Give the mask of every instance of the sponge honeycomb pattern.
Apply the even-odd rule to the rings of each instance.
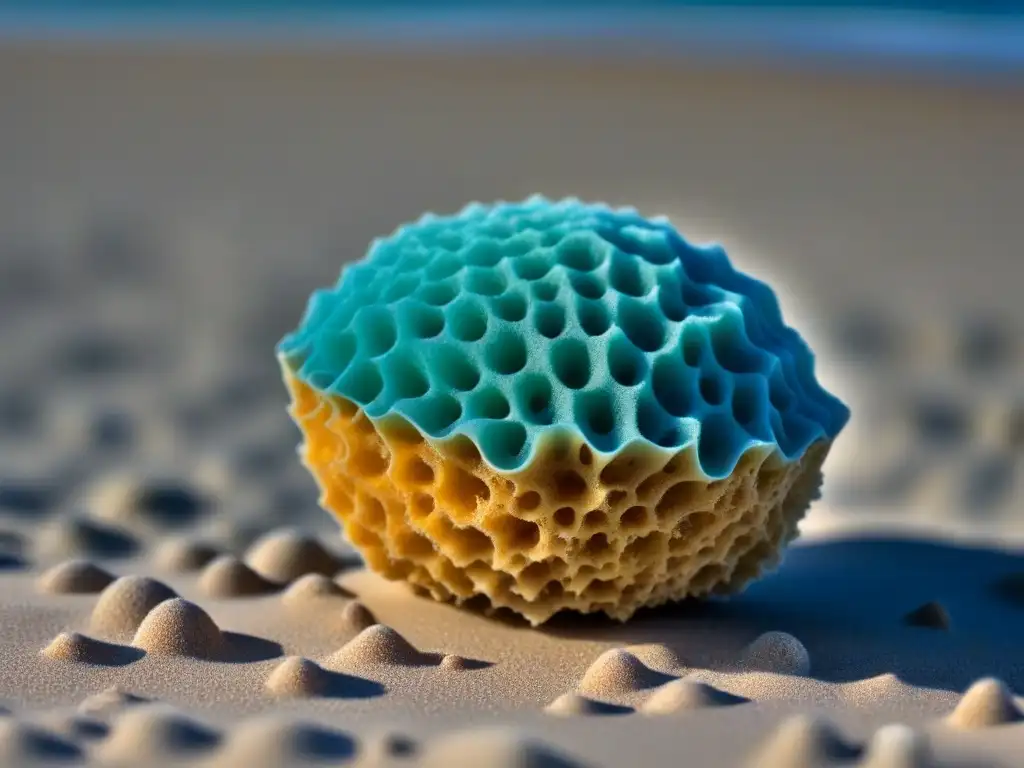
[[[811,353],[796,332],[784,325],[773,292],[765,285],[734,270],[720,247],[689,245],[667,222],[643,219],[635,211],[532,197],[520,204],[471,205],[453,217],[427,216],[374,243],[364,261],[346,267],[336,287],[315,292],[299,329],[279,344],[279,356],[292,397],[292,414],[305,433],[305,460],[322,489],[322,500],[374,568],[390,578],[404,578],[440,599],[461,602],[479,597],[540,623],[559,609],[600,610],[624,620],[642,605],[738,588],[774,563],[816,491],[827,449],[848,418],[846,407],[816,384]]]

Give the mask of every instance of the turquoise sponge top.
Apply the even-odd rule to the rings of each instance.
[[[702,470],[711,480],[729,476],[742,453],[754,445],[774,445],[788,460],[798,459],[815,440],[834,437],[847,422],[849,410],[815,381],[812,353],[797,333],[784,324],[775,295],[767,285],[733,269],[722,247],[691,245],[664,219],[645,219],[634,210],[533,197],[519,203],[471,204],[453,216],[426,215],[373,242],[362,261],[345,266],[335,287],[314,291],[299,328],[279,343],[278,355],[293,373],[319,391],[337,394],[356,402],[373,421],[401,414],[432,440],[467,435],[494,468],[513,472],[531,462],[541,436],[562,429],[582,436],[598,453],[614,454],[635,442],[672,452],[694,443]]]

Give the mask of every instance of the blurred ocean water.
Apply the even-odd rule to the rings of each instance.
[[[859,65],[940,67],[957,71],[1012,72],[1024,71],[1024,0],[792,0],[783,3],[760,0],[546,0],[296,0],[0,0],[0,40],[71,38],[106,41],[119,39],[192,40],[302,44],[341,42],[396,46],[437,45],[470,47],[531,44],[601,46],[601,51],[730,56],[752,54]]]

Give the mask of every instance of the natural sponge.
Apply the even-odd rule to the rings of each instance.
[[[641,606],[739,589],[776,561],[820,485],[822,463],[849,410],[815,381],[812,354],[796,332],[785,325],[771,288],[734,270],[720,246],[693,246],[663,220],[648,220],[631,210],[534,197],[520,203],[473,204],[450,218],[429,214],[374,242],[364,260],[345,267],[335,287],[314,291],[299,329],[282,340],[277,351],[292,398],[291,413],[305,434],[304,460],[321,486],[321,503],[341,520],[345,532],[372,568],[391,579],[404,579],[438,599],[512,608],[537,625],[561,609],[601,611],[624,621]]]

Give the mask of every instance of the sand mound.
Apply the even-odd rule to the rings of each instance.
[[[222,648],[224,640],[219,628],[205,611],[195,604],[180,598],[172,598],[159,604],[146,616],[136,633],[131,644],[152,654],[209,658],[216,657]]]
[[[174,478],[136,477],[125,474],[105,478],[91,492],[91,507],[97,516],[105,520],[134,528],[165,529],[180,528],[194,523],[210,506],[210,501],[188,483]]]
[[[507,729],[495,727],[474,729],[444,735],[429,745],[421,761],[422,768],[451,768],[455,766],[486,766],[490,768],[582,768],[583,764],[575,761],[563,753],[540,742]]]
[[[94,631],[109,637],[126,638],[134,633],[151,610],[164,601],[178,596],[173,590],[161,582],[142,576],[126,576],[117,579],[104,589],[100,595],[91,615],[90,626]]]
[[[858,764],[859,768],[929,768],[933,765],[931,751],[925,736],[902,724],[891,724],[879,728],[869,742],[863,760]]]
[[[907,613],[904,617],[904,623],[911,626],[944,630],[948,630],[952,624],[947,610],[938,602],[930,601]]]
[[[218,745],[221,739],[217,732],[166,705],[153,703],[140,705],[125,711],[116,718],[109,737],[96,749],[103,761],[136,765],[159,765],[171,760],[191,759],[210,751]]]
[[[245,560],[253,569],[268,579],[281,583],[290,582],[305,574],[316,573],[331,577],[339,568],[337,560],[316,539],[291,529],[273,531],[262,537],[251,546],[246,554]]]
[[[311,723],[298,722],[279,716],[260,716],[241,723],[228,734],[227,742],[217,756],[217,765],[226,768],[268,768],[272,766],[288,766],[308,764],[312,762],[339,762],[352,758],[356,752],[356,744],[353,738],[342,732]]]
[[[754,753],[746,764],[750,768],[817,768],[846,760],[854,760],[860,751],[845,742],[829,722],[817,717],[808,715],[794,715],[785,720]]]
[[[217,548],[210,544],[186,536],[168,540],[159,546],[155,553],[154,558],[157,567],[165,571],[173,573],[187,573],[197,571],[203,568],[218,556],[220,552]]]
[[[747,702],[748,699],[725,692],[705,683],[693,680],[680,679],[669,682],[657,688],[640,709],[645,714],[659,715],[698,709],[731,706]]]
[[[273,695],[285,697],[309,697],[320,696],[327,692],[330,682],[330,673],[311,660],[296,655],[287,658],[274,669],[266,680],[265,687]]]
[[[134,554],[138,548],[138,541],[125,531],[78,516],[72,516],[55,519],[43,525],[35,538],[35,553],[41,560],[52,560],[79,557],[96,557],[115,558],[124,557]]]
[[[87,560],[76,559],[66,561],[51,568],[42,574],[37,581],[37,588],[42,592],[52,594],[84,594],[100,592],[113,582],[115,577],[103,568]]]
[[[0,765],[8,766],[59,765],[81,761],[83,757],[81,749],[73,743],[43,730],[34,725],[18,722],[9,718],[2,718],[0,722]]]
[[[874,708],[879,701],[898,701],[903,700],[914,695],[914,688],[892,673],[884,673],[873,677],[841,684],[839,690],[842,697],[851,704]]]
[[[442,669],[453,671],[466,671],[474,668],[469,660],[462,656],[453,654],[446,654],[441,659],[438,666]]]
[[[327,666],[355,668],[368,665],[420,666],[430,663],[430,657],[418,650],[396,631],[387,625],[375,624],[363,630],[354,638],[331,655],[327,660]]]
[[[349,593],[328,577],[318,573],[311,573],[302,576],[292,582],[282,595],[282,600],[291,605],[298,605],[324,598],[348,598]]]
[[[569,692],[561,695],[545,707],[545,712],[558,716],[593,716],[626,714],[632,712],[631,708],[595,700],[576,693]]]
[[[685,663],[677,653],[665,644],[659,643],[649,643],[627,646],[625,649],[641,660],[645,665],[655,670],[667,673],[671,673],[685,666]]]
[[[63,632],[57,636],[40,652],[42,656],[51,660],[98,665],[112,665],[126,662],[126,649],[94,639],[76,632]]]
[[[670,681],[669,676],[651,669],[631,653],[623,649],[618,648],[608,650],[599,656],[585,672],[578,686],[578,692],[602,698],[656,687]]]
[[[206,566],[199,580],[199,585],[204,594],[210,597],[219,598],[261,595],[276,591],[278,587],[254,571],[249,566],[230,555],[221,555]]]
[[[344,629],[354,632],[361,632],[377,624],[377,621],[373,614],[360,602],[356,601],[352,601],[345,606],[341,613],[341,623]]]
[[[84,715],[105,716],[138,704],[146,703],[150,700],[124,690],[116,686],[112,686],[100,692],[87,697],[78,705],[78,711]]]
[[[746,647],[741,657],[741,662],[747,669],[791,675],[804,676],[809,675],[811,663],[807,650],[797,638],[787,633],[774,631],[762,634]]]
[[[946,721],[950,726],[966,729],[984,728],[1024,720],[1024,714],[1017,705],[1011,692],[1002,680],[990,677],[978,680],[970,686]]]

